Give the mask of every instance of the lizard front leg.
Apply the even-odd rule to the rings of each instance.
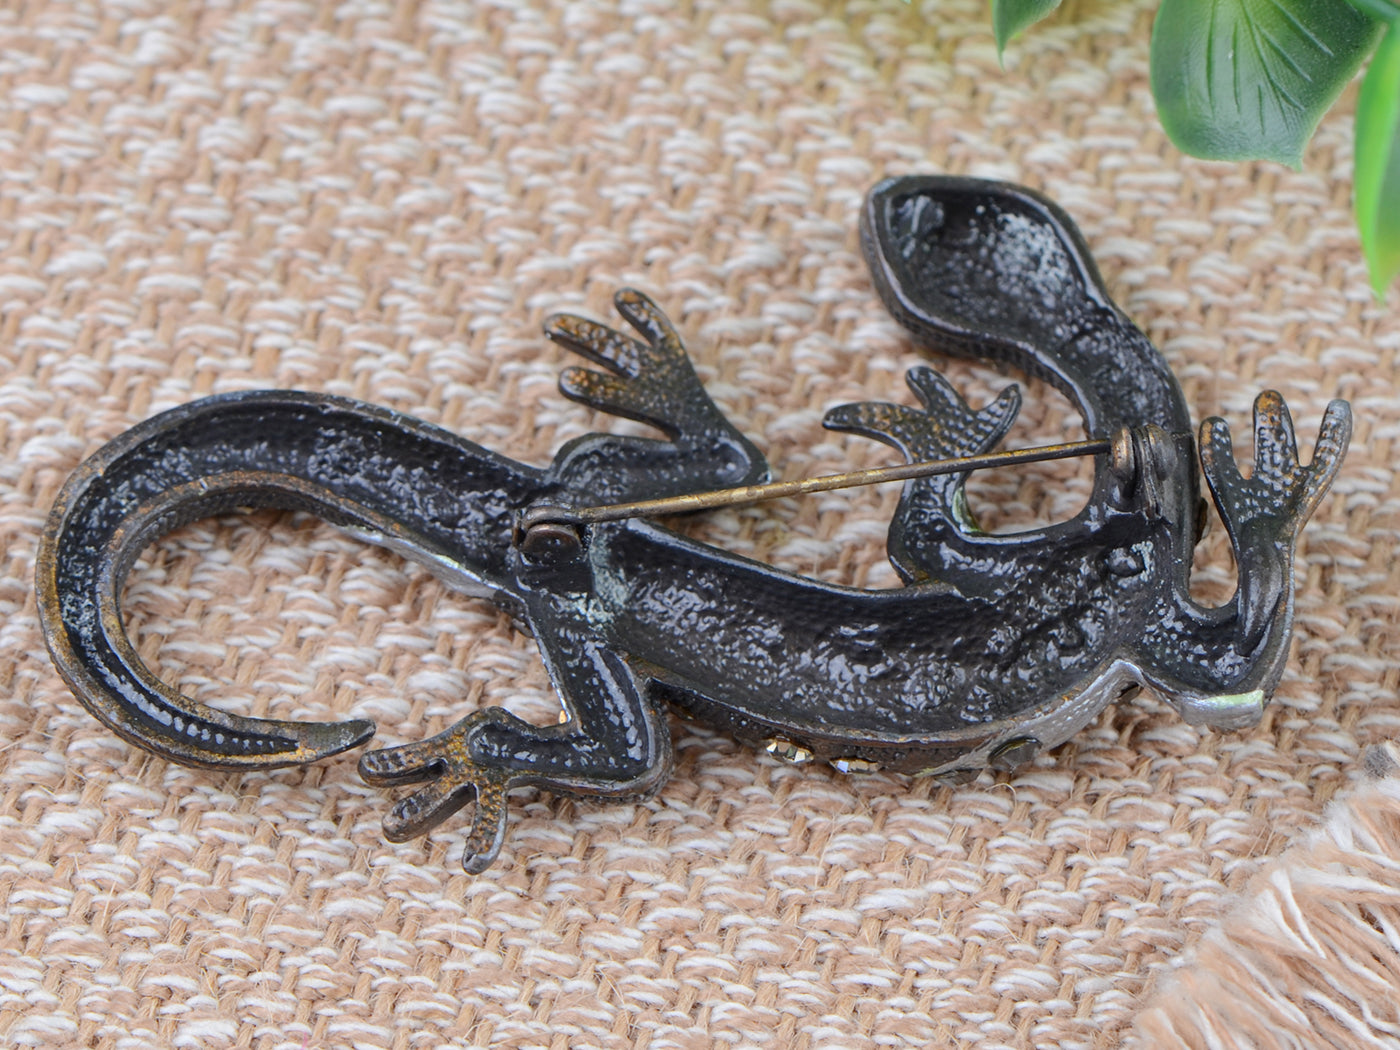
[[[1311,463],[1300,464],[1292,419],[1281,396],[1275,391],[1263,391],[1254,405],[1255,467],[1249,480],[1242,476],[1235,461],[1227,424],[1217,417],[1206,420],[1201,427],[1201,458],[1203,471],[1221,517],[1230,536],[1238,568],[1238,645],[1242,652],[1251,652],[1260,642],[1276,609],[1291,595],[1293,554],[1298,534],[1329,487],[1342,462],[1352,429],[1348,403],[1334,399],[1326,410]]]
[[[858,402],[835,407],[826,414],[823,425],[829,429],[855,433],[881,441],[901,451],[909,462],[955,458],[980,454],[994,449],[1014,422],[1021,404],[1019,389],[1013,384],[1003,389],[994,401],[975,411],[940,373],[924,365],[908,371],[905,382],[921,401],[923,410],[885,402]],[[949,474],[908,482],[890,526],[888,545],[889,558],[907,583],[942,577],[947,569],[940,551],[948,532],[980,533],[964,498],[967,474]]]
[[[1293,612],[1292,572],[1296,538],[1338,471],[1349,440],[1352,418],[1345,402],[1333,401],[1325,412],[1311,462],[1300,463],[1293,424],[1280,395],[1267,390],[1256,399],[1254,469],[1247,479],[1237,466],[1227,425],[1216,417],[1203,422],[1200,433],[1200,458],[1204,474],[1231,541],[1238,570],[1236,595],[1218,608],[1203,608],[1190,597],[1188,578],[1190,554],[1179,538],[1161,545],[1156,556],[1173,571],[1145,622],[1136,658],[1146,682],[1171,701],[1189,723],[1239,729],[1256,723],[1287,662]]]

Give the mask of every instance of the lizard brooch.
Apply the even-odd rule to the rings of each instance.
[[[502,847],[509,789],[524,784],[581,796],[631,798],[657,790],[672,769],[668,706],[789,760],[964,778],[988,767],[1013,769],[1075,734],[1110,703],[1148,685],[1192,723],[1232,728],[1254,725],[1282,673],[1290,647],[1295,539],[1338,471],[1351,431],[1348,405],[1329,404],[1310,463],[1300,463],[1291,418],[1279,394],[1265,391],[1254,404],[1254,471],[1242,476],[1223,420],[1204,421],[1197,446],[1182,393],[1164,358],[1111,301],[1075,226],[1055,204],[1021,187],[962,178],[906,177],[879,183],[863,206],[862,241],[882,301],[917,341],[943,353],[997,360],[1049,381],[1079,408],[1096,462],[1091,498],[1072,520],[1006,536],[979,531],[963,496],[968,469],[991,462],[1021,403],[1014,384],[976,410],[934,369],[918,366],[907,375],[919,407],[863,401],[831,409],[824,425],[881,440],[936,472],[908,479],[889,530],[888,553],[905,587],[859,590],[784,572],[675,533],[643,515],[765,495],[768,464],[705,393],[668,318],[641,292],[622,290],[615,305],[640,339],[573,315],[550,318],[545,335],[597,366],[566,369],[559,386],[567,398],[656,427],[664,438],[591,434],[567,443],[545,469],[518,463],[429,424],[346,398],[284,390],[216,396],[159,414],[118,437],[79,467],[55,501],[35,569],[43,629],[57,668],[86,707],[122,738],[180,764],[242,771],[310,762],[366,743],[375,727],[366,720],[321,724],[238,717],[203,705],[162,683],[139,657],[124,630],[119,598],[130,566],[151,541],[192,520],[255,506],[303,510],[426,565],[459,590],[495,601],[531,632],[565,710],[559,725],[535,726],[496,707],[475,711],[432,739],[365,753],[359,774],[373,785],[420,784],[383,821],[391,841],[422,834],[473,802],[464,866],[479,873]],[[1187,579],[1203,519],[1202,474],[1232,543],[1239,576],[1234,597],[1214,609],[1192,600]]]

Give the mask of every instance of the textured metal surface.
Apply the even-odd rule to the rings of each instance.
[[[886,181],[869,195],[861,231],[878,290],[895,317],[934,349],[1002,360],[1051,380],[1082,409],[1089,436],[1116,449],[1098,460],[1092,497],[1074,520],[1012,536],[983,535],[966,512],[964,472],[908,481],[889,533],[889,556],[909,586],[889,592],[834,586],[756,564],[639,520],[517,530],[518,515],[542,504],[580,508],[757,484],[768,479],[762,454],[727,422],[701,387],[670,324],[644,295],[623,291],[616,303],[642,340],[573,316],[550,320],[546,334],[600,366],[564,372],[563,393],[605,411],[657,425],[666,440],[590,435],[565,446],[546,470],[520,465],[436,428],[346,399],[281,391],[212,398],[157,416],[112,442],[74,473],[53,510],[36,569],[41,613],[54,661],[83,703],[124,738],[181,763],[223,768],[263,768],[312,760],[364,742],[371,724],[309,725],[230,717],[173,692],[146,669],[124,634],[118,600],[124,575],[147,543],[185,521],[243,506],[302,508],[432,566],[465,589],[492,597],[531,629],[568,716],[559,726],[534,727],[496,708],[474,713],[435,739],[364,755],[360,773],[373,784],[426,783],[385,820],[391,839],[421,834],[474,799],[466,868],[479,872],[496,855],[505,829],[505,790],[526,783],[578,794],[623,797],[654,790],[670,771],[667,702],[789,761],[823,759],[851,771],[881,767],[960,779],[983,767],[1013,768],[1071,736],[1110,701],[1147,683],[1194,721],[1233,726],[1257,717],[1287,661],[1291,618],[1294,538],[1339,467],[1351,426],[1344,402],[1330,405],[1310,465],[1300,465],[1286,407],[1268,391],[1255,402],[1255,472],[1240,476],[1223,421],[1203,425],[1200,465],[1237,553],[1238,593],[1219,609],[1197,606],[1186,587],[1199,516],[1196,456],[1182,394],[1161,356],[1110,302],[1072,223],[1050,203],[1017,187],[953,178]],[[834,408],[826,425],[891,443],[911,461],[982,455],[999,443],[1020,408],[1015,386],[976,411],[932,368],[909,373],[920,408],[870,402]]]

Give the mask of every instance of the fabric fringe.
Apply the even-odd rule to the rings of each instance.
[[[1374,778],[1328,808],[1323,824],[1256,876],[1241,899],[1180,963],[1137,1019],[1134,1045],[1212,1050],[1300,1050],[1321,1047],[1400,1048],[1400,776],[1400,748],[1393,743],[1370,749],[1365,768]]]

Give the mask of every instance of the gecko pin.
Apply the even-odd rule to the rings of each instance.
[[[1083,413],[1087,442],[996,453],[1021,404],[1015,385],[975,410],[932,368],[914,368],[907,378],[919,407],[865,401],[832,409],[825,425],[894,445],[910,466],[772,485],[764,458],[706,395],[670,322],[646,296],[626,289],[615,304],[640,339],[575,316],[551,318],[545,334],[597,366],[564,371],[561,392],[596,409],[656,426],[664,438],[591,434],[567,443],[544,469],[520,464],[440,429],[383,409],[336,397],[279,390],[214,397],[161,414],[117,438],[80,467],[58,496],[36,567],[40,614],[55,663],[82,703],[123,738],[177,762],[212,768],[261,769],[312,761],[365,743],[374,727],[364,720],[324,726],[236,717],[202,705],[159,681],[126,638],[118,600],[126,573],[147,543],[187,521],[247,506],[301,508],[430,566],[470,594],[492,598],[530,628],[567,714],[556,726],[534,726],[496,708],[473,712],[436,738],[365,754],[359,771],[371,784],[420,784],[384,821],[392,840],[424,833],[468,803],[476,804],[465,865],[479,872],[495,858],[505,835],[508,789],[525,783],[583,796],[631,797],[657,789],[670,773],[669,705],[788,761],[824,760],[850,772],[881,768],[959,780],[987,767],[1015,769],[1079,731],[1107,704],[1147,684],[1193,722],[1234,728],[1256,720],[1285,667],[1292,624],[1294,540],[1338,470],[1351,430],[1345,402],[1328,406],[1310,463],[1300,463],[1289,413],[1276,392],[1255,401],[1255,470],[1242,476],[1223,420],[1204,422],[1198,458],[1183,394],[1162,356],[1110,301],[1075,227],[1055,205],[1021,188],[966,179],[905,177],[877,185],[865,204],[861,235],[877,290],[896,319],[932,350],[1012,363],[1055,384]],[[895,478],[906,484],[888,534],[888,555],[907,586],[879,591],[832,585],[756,563],[670,531],[648,517]],[[979,531],[962,494],[968,470],[1061,455],[1096,456],[1092,497],[1073,519],[1011,536]],[[1202,474],[1231,538],[1239,574],[1235,597],[1213,609],[1193,601],[1187,586],[1200,519]]]

